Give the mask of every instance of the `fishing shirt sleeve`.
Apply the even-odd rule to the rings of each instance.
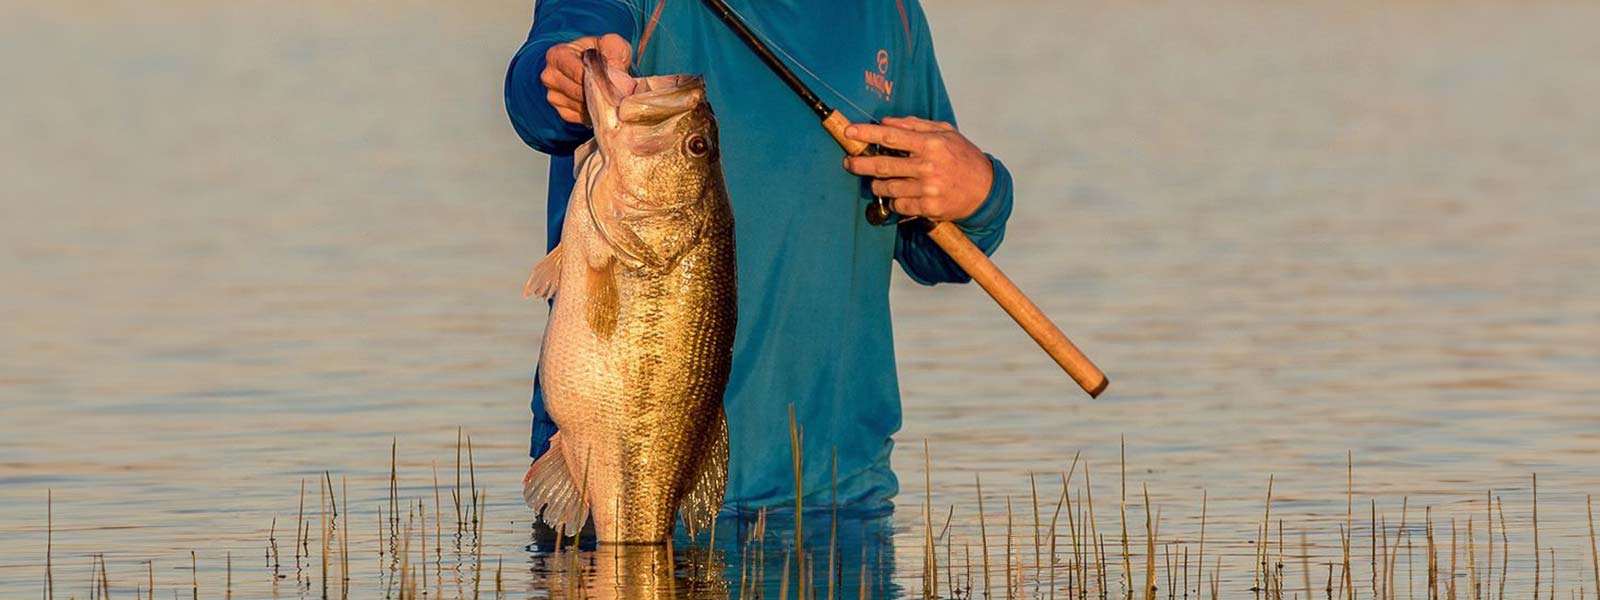
[[[506,77],[504,94],[507,111],[514,128],[524,142],[538,151],[557,156],[571,155],[576,148],[592,136],[592,130],[585,126],[564,121],[547,100],[547,89],[539,78],[546,66],[546,53],[551,46],[583,37],[617,33],[633,44],[637,40],[639,23],[635,17],[639,8],[618,0],[538,0],[535,5],[533,23],[528,38],[511,60]]]
[[[924,95],[912,109],[922,113],[915,116],[956,124],[956,118],[935,56],[932,38],[920,3],[908,0],[905,4],[913,38],[913,55],[920,61],[917,84]],[[923,285],[942,283],[967,283],[971,277],[915,224],[906,224],[899,228],[894,255],[910,278]],[[1001,161],[992,155],[988,155],[993,171],[993,179],[988,195],[973,214],[954,222],[986,255],[990,255],[1001,245],[1013,203],[1013,182],[1009,172]]]

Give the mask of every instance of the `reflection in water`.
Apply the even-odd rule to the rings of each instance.
[[[1421,593],[1428,506],[1441,532],[1454,518],[1464,542],[1475,535],[1483,575],[1488,495],[1497,498],[1494,571],[1525,597],[1534,579],[1530,472],[1539,472],[1540,545],[1555,548],[1559,587],[1591,583],[1585,495],[1600,491],[1600,240],[1599,99],[1600,3],[1184,2],[924,1],[963,131],[1007,161],[1017,183],[1016,210],[996,261],[1119,381],[1105,400],[1088,403],[976,287],[924,288],[897,275],[891,294],[905,421],[893,465],[903,482],[922,481],[921,440],[931,440],[933,514],[955,514],[947,536],[960,585],[969,553],[980,586],[983,557],[974,473],[982,473],[995,598],[1003,594],[1008,496],[1016,507],[1015,539],[1033,542],[1030,474],[1039,474],[1040,505],[1054,505],[1053,479],[1081,448],[1094,493],[1073,482],[1074,509],[1061,510],[1061,556],[1109,554],[1112,573],[1077,575],[1122,596],[1118,436],[1128,433],[1131,552],[1143,552],[1142,484],[1148,482],[1161,542],[1197,542],[1206,508],[1205,581],[1217,573],[1226,596],[1249,597],[1266,483],[1271,476],[1290,555],[1308,530],[1314,587],[1342,555],[1347,451],[1354,456],[1357,595],[1371,598],[1372,519],[1386,520],[1391,545],[1407,497]],[[297,480],[347,474],[351,597],[383,598],[396,529],[373,518],[390,507],[390,442],[398,437],[399,496],[424,500],[434,533],[441,503],[446,536],[428,540],[436,598],[473,597],[481,565],[485,599],[503,563],[507,589],[532,591],[550,557],[524,553],[530,516],[516,491],[527,466],[527,395],[545,313],[516,294],[530,260],[543,254],[545,163],[509,130],[501,96],[507,56],[526,37],[531,0],[331,2],[305,0],[22,2],[0,7],[0,361],[0,598],[37,597],[45,565],[46,493],[54,493],[56,597],[88,598],[92,556],[100,553],[117,598],[154,581],[158,597],[189,597],[196,567],[203,597],[222,597],[231,555],[235,598],[270,597],[275,579],[264,561],[274,520],[288,599],[300,574],[321,577],[316,518],[295,528]],[[826,552],[814,555],[815,580],[855,594],[864,566],[877,597],[915,595],[921,568],[923,485],[904,486],[894,543],[842,544],[832,579]],[[735,519],[722,522],[716,549],[723,588],[777,594],[791,540],[774,523],[752,556]],[[480,547],[460,551],[448,535],[458,501],[434,491],[434,460],[445,488],[474,475],[452,469],[457,425],[477,435],[476,481],[488,490]],[[827,548],[827,516],[807,520],[808,549]]]
[[[830,510],[807,511],[802,561],[795,545],[792,511],[724,515],[717,524],[714,543],[708,544],[711,533],[695,541],[680,536],[669,546],[594,544],[586,538],[577,547],[556,549],[548,535],[538,534],[530,546],[529,561],[534,576],[530,591],[555,598],[719,600],[733,598],[784,598],[794,594],[845,599],[892,597],[901,590],[894,583],[893,519],[888,515],[841,512],[835,522]]]
[[[535,580],[535,585],[541,585],[554,597],[594,598],[598,600],[696,598],[714,599],[729,597],[723,575],[722,564],[715,552],[676,551],[664,545],[630,545],[604,544],[593,550],[567,550],[534,557],[534,570],[544,575],[543,580]]]

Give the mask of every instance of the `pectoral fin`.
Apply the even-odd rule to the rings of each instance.
[[[540,520],[558,532],[574,536],[580,529],[588,514],[588,507],[583,504],[581,489],[572,476],[564,457],[562,435],[558,432],[550,438],[549,450],[534,463],[524,486],[523,494],[526,504],[538,514]]]
[[[691,488],[681,503],[679,513],[689,536],[693,537],[701,530],[709,527],[722,507],[726,485],[728,462],[728,438],[726,416],[719,408],[717,422],[713,429],[713,438],[707,450],[701,457]]]
[[[536,295],[547,300],[553,297],[557,289],[560,275],[563,258],[562,246],[558,244],[550,253],[535,266],[523,290],[523,298],[525,299]]]
[[[620,309],[616,278],[616,260],[606,260],[600,267],[589,267],[588,278],[588,295],[587,318],[592,330],[600,339],[609,340],[616,329]]]

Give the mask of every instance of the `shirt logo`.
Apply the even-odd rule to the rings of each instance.
[[[886,49],[878,49],[875,59],[876,72],[872,69],[864,70],[864,78],[866,87],[877,95],[881,99],[887,102],[891,98],[894,82],[887,78],[889,67],[889,54]]]

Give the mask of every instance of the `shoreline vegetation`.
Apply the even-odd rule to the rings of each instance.
[[[579,598],[594,597],[834,599],[848,597],[1143,600],[1225,598],[1358,600],[1479,600],[1584,598],[1600,587],[1600,546],[1597,542],[1592,495],[1584,495],[1587,518],[1587,574],[1557,573],[1557,547],[1541,545],[1538,476],[1530,473],[1532,546],[1514,547],[1504,500],[1493,489],[1473,500],[1473,515],[1436,518],[1434,505],[1418,507],[1402,496],[1397,520],[1374,499],[1356,499],[1353,454],[1346,455],[1346,504],[1335,547],[1310,545],[1307,530],[1274,517],[1274,477],[1268,477],[1261,517],[1250,540],[1250,572],[1225,570],[1217,538],[1207,539],[1209,492],[1200,492],[1198,537],[1162,537],[1162,506],[1152,506],[1147,482],[1130,497],[1125,442],[1121,446],[1116,507],[1096,506],[1089,462],[1077,454],[1060,474],[1029,475],[1030,496],[1017,503],[1007,495],[1003,526],[986,511],[981,475],[975,476],[977,539],[966,539],[951,527],[961,506],[939,511],[932,505],[932,462],[928,444],[923,442],[924,492],[920,522],[903,534],[920,536],[919,564],[885,568],[880,546],[875,562],[862,544],[858,563],[852,548],[840,547],[840,509],[794,506],[799,522],[769,531],[769,510],[741,515],[734,535],[717,538],[716,525],[686,546],[594,546],[591,540],[554,536],[554,549],[530,547],[536,583],[520,596]],[[430,494],[401,495],[397,440],[391,444],[387,499],[374,507],[377,550],[350,551],[351,537],[368,542],[350,501],[348,479],[323,471],[310,506],[306,480],[300,482],[291,539],[279,537],[285,524],[272,516],[257,562],[240,570],[247,577],[270,579],[273,597],[327,598],[374,597],[381,589],[384,599],[507,598],[504,554],[484,555],[488,489],[477,481],[472,439],[458,430],[453,481],[441,484],[438,461],[432,463]],[[68,592],[58,588],[53,490],[48,490],[42,599],[89,597],[157,598],[156,559],[113,570],[104,552],[90,555],[90,580]],[[189,551],[187,581],[162,581],[159,588],[178,597],[234,597],[234,555],[224,552],[224,579],[202,587],[197,552]],[[1514,573],[1513,556],[1532,555],[1532,589],[1512,589],[1507,581],[1529,577]],[[807,548],[803,522],[827,529],[827,548]],[[351,580],[375,560],[377,579],[372,589],[356,589]],[[801,430],[791,416],[791,457],[799,473]],[[1143,513],[1130,522],[1129,503]]]

